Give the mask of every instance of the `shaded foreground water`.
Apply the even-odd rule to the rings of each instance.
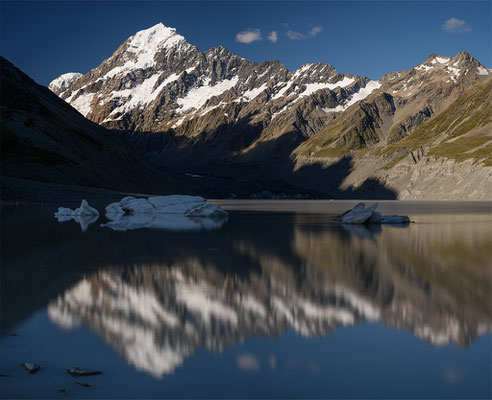
[[[313,398],[491,398],[492,328],[492,227],[491,204],[479,203],[386,202],[378,208],[384,213],[408,214],[416,223],[405,226],[342,226],[332,223],[334,215],[353,206],[356,202],[303,201],[225,201],[218,203],[231,212],[227,221],[152,223],[161,229],[139,229],[121,232],[98,226],[106,220],[103,216],[93,224],[59,223],[52,217],[56,207],[2,207],[1,268],[2,322],[0,374],[1,396],[7,398],[109,398],[155,398],[166,397],[219,398],[292,397]],[[74,379],[65,372],[72,367],[103,370],[103,375]],[[41,371],[29,376],[19,365],[25,361],[41,364]],[[78,386],[75,381],[87,382],[91,387]]]

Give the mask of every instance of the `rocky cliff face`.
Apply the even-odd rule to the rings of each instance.
[[[279,61],[252,63],[219,46],[201,52],[173,29],[159,24],[127,39],[111,57],[85,75],[66,74],[51,83],[50,88],[91,120],[119,132],[125,132],[124,137],[153,163],[179,170],[190,170],[231,179],[240,175],[248,184],[237,191],[245,193],[263,185],[273,190],[305,191],[306,187],[295,177],[298,165],[319,165],[321,170],[345,157],[358,159],[362,152],[372,151],[380,168],[388,168],[388,163],[381,154],[383,147],[398,145],[412,136],[419,125],[445,110],[465,92],[492,77],[492,70],[486,68],[465,51],[451,58],[432,54],[420,64],[406,71],[392,72],[375,81],[364,77],[339,73],[331,65],[320,63],[304,65],[294,71],[288,71]],[[341,188],[328,184],[317,191],[326,196],[335,193]],[[235,188],[222,184],[221,193],[231,192]],[[368,188],[364,181],[354,179],[355,186]],[[400,159],[410,154],[413,150],[401,150]],[[372,168],[371,179],[381,179]],[[336,172],[347,175],[355,170]],[[404,190],[399,187],[395,197]]]
[[[86,119],[68,104],[44,87],[37,84],[9,62],[1,58],[1,91],[2,95],[1,114],[1,156],[2,177],[20,178],[55,183],[90,186],[121,190],[156,191],[169,192],[175,187],[172,181],[146,161],[124,142],[102,127]],[[57,87],[62,88],[75,79],[77,75],[72,75],[66,79],[58,82]]]

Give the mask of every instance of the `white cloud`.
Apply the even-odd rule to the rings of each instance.
[[[306,38],[306,36],[302,34],[301,33],[296,31],[288,30],[286,34],[289,38],[289,39],[294,40],[301,40]]]
[[[260,366],[259,362],[253,355],[249,354],[244,354],[239,356],[238,356],[236,360],[239,368],[244,371],[253,372],[260,370]]]
[[[442,25],[442,29],[450,33],[456,33],[469,32],[472,30],[471,28],[466,21],[457,19],[453,17],[449,19]]]
[[[319,26],[315,26],[311,28],[307,34],[302,33],[297,31],[289,30],[285,34],[292,40],[301,40],[309,38],[313,38],[323,31],[323,27]]]
[[[311,37],[315,37],[316,36],[323,31],[323,28],[320,26],[315,26],[310,30],[309,34]]]
[[[263,40],[262,39],[262,37],[260,29],[249,29],[244,31],[243,31],[236,34],[235,38],[237,42],[249,44],[255,41]]]
[[[278,40],[278,35],[277,31],[273,30],[275,31],[272,31],[269,35],[267,39],[273,43],[276,43]]]

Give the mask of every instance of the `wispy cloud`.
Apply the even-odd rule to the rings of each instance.
[[[320,33],[323,31],[323,27],[319,26],[315,26],[310,29],[308,33],[302,33],[298,31],[291,30],[289,29],[286,33],[287,37],[292,40],[301,40],[315,37]]]
[[[323,28],[320,26],[314,26],[309,32],[309,36],[314,37],[316,36],[323,31]]]
[[[243,31],[236,34],[235,38],[237,42],[248,44],[253,42],[262,40],[262,37],[260,29],[250,29]]]
[[[273,31],[269,34],[268,38],[267,38],[270,42],[275,43],[278,41],[278,35],[277,31],[273,30],[275,31]]]
[[[441,28],[449,33],[456,33],[471,32],[472,30],[469,24],[464,20],[461,20],[453,17],[445,21]]]
[[[300,33],[300,32],[289,30],[286,33],[289,39],[294,40],[301,40],[306,38],[306,36],[305,35]]]

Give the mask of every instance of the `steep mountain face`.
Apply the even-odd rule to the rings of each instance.
[[[394,143],[410,135],[419,124],[444,110],[465,91],[489,78],[492,73],[464,51],[453,58],[443,57],[433,54],[421,64],[407,71],[387,74],[380,79],[381,86],[380,90],[337,117],[335,121],[302,146],[303,150],[309,149],[311,154],[315,154],[322,148],[326,155],[331,151],[333,154],[372,147],[377,145]]]
[[[373,142],[360,141],[361,146],[351,149],[353,167],[351,172],[344,181],[345,187],[358,186],[370,176],[382,182],[399,194],[399,198],[442,199],[492,199],[492,80],[488,79],[484,82],[475,85],[461,94],[449,107],[414,128],[413,132],[396,141],[385,139],[379,125],[372,133]],[[337,156],[346,152],[347,142],[344,137],[350,133],[350,119],[351,115],[347,112],[336,119],[331,127],[321,131],[302,144],[296,151],[296,169],[315,164],[330,165],[335,162]],[[376,96],[353,107],[351,113],[357,113],[374,106],[378,107],[382,101]],[[381,115],[382,106],[377,109]]]
[[[216,47],[204,52],[200,52],[172,29],[159,24],[152,28],[139,32],[125,41],[110,58],[84,76],[74,80],[59,77],[51,83],[49,87],[88,118],[108,128],[144,132],[167,132],[177,136],[185,136],[196,142],[209,141],[217,135],[234,137],[229,147],[241,149],[262,134],[267,137],[280,135],[284,131],[292,129],[302,137],[308,137],[316,132],[330,121],[334,112],[367,95],[379,87],[379,83],[358,76],[340,74],[330,65],[320,63],[304,65],[290,73],[279,61],[252,63],[231,53],[222,47]],[[160,152],[156,143],[153,151]],[[238,128],[241,134],[237,137]]]
[[[168,192],[175,187],[174,183],[159,171],[150,165],[125,143],[102,127],[86,119],[68,104],[44,87],[37,84],[9,62],[1,58],[1,92],[2,96],[1,113],[1,156],[2,178],[8,177],[55,183],[78,185],[129,191],[147,191]],[[72,75],[64,81],[58,81],[58,87],[62,88],[75,79],[76,75]]]
[[[153,163],[183,172],[192,170],[210,177],[222,177],[230,181],[218,183],[220,190],[209,194],[222,196],[234,193],[245,195],[265,187],[273,191],[316,193],[322,196],[341,197],[352,196],[356,192],[376,197],[396,198],[406,189],[396,185],[391,194],[382,191],[380,168],[390,169],[398,163],[392,157],[390,165],[382,149],[387,146],[397,146],[411,136],[420,124],[445,110],[467,90],[492,77],[492,70],[486,68],[464,51],[452,58],[432,54],[420,64],[406,71],[388,73],[377,81],[362,77],[338,73],[333,66],[321,63],[306,64],[291,73],[279,61],[252,63],[219,46],[201,52],[173,29],[159,24],[127,39],[111,57],[85,75],[65,74],[51,83],[50,88],[91,120],[122,134],[127,141]],[[374,166],[358,171],[362,153],[370,153],[375,157]],[[411,154],[405,146],[398,154],[400,160]],[[325,177],[327,168],[332,172],[332,177]],[[208,180],[201,193],[210,187]]]

